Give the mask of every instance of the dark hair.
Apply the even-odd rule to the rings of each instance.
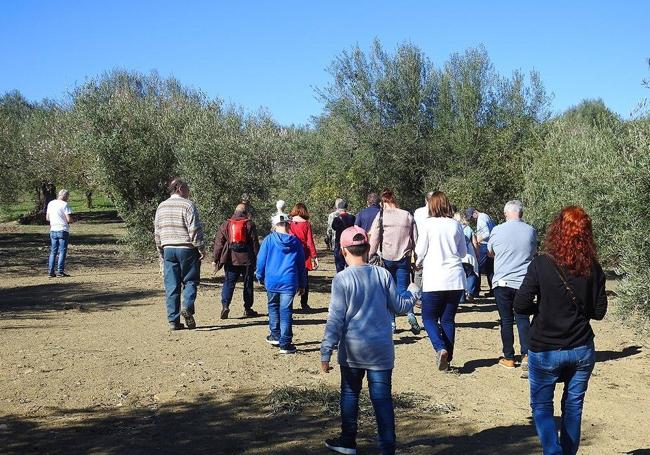
[[[186,181],[178,177],[176,177],[169,183],[168,188],[168,193],[173,194],[177,192],[183,188],[187,188],[189,186],[188,185]]]
[[[430,216],[435,217],[453,217],[453,212],[450,203],[445,193],[441,191],[435,191],[431,196],[428,203]]]
[[[295,204],[291,211],[289,215],[292,217],[299,216],[306,220],[310,219],[309,218],[309,213],[305,204],[301,203],[296,203],[298,204]]]
[[[353,245],[346,248],[351,255],[358,257],[362,256],[368,253],[370,246],[368,243],[357,245]],[[364,240],[364,236],[360,234],[355,234],[352,241],[357,241]]]
[[[566,268],[573,276],[589,276],[593,263],[597,261],[595,244],[593,237],[591,217],[580,207],[576,206],[567,206],[557,215],[548,228],[545,244],[545,252],[552,256],[558,265]]]
[[[386,188],[382,191],[381,195],[381,199],[383,203],[386,203],[393,204],[398,207],[397,201],[393,192],[391,189]]]
[[[378,194],[373,192],[367,195],[367,204],[371,205],[375,205],[379,203],[379,196],[377,195]]]

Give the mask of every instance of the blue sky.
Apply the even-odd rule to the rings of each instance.
[[[253,111],[265,107],[281,123],[306,123],[323,108],[314,95],[314,87],[325,86],[330,79],[326,69],[336,55],[356,44],[367,50],[376,36],[389,51],[407,40],[417,45],[438,66],[453,52],[484,44],[498,72],[508,75],[514,70],[538,70],[548,91],[554,93],[553,108],[557,113],[587,98],[602,98],[608,106],[626,118],[650,91],[641,86],[641,80],[649,77],[650,38],[647,32],[650,1],[546,1],[542,2],[498,1],[435,2],[431,1],[230,1],[51,1],[11,0],[0,2],[0,93],[16,88],[33,101],[47,97],[61,100],[67,90],[104,71],[117,67],[147,72],[154,69],[164,76],[175,75],[182,83]]]

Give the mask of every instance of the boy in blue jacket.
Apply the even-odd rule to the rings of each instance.
[[[394,350],[392,324],[394,314],[404,314],[411,311],[414,303],[421,295],[420,288],[411,283],[407,291],[400,295],[390,274],[386,269],[368,264],[369,243],[366,232],[361,227],[353,226],[343,231],[340,240],[342,254],[348,267],[335,276],[332,283],[331,300],[321,350],[321,369],[327,374],[330,370],[330,361],[334,347],[338,345],[338,361],[341,372],[341,437],[325,440],[326,447],[338,453],[352,455],[356,454],[358,403],[363,377],[367,376],[370,397],[375,411],[381,454],[394,454],[396,443],[394,413],[391,390],[392,371],[394,366]]]
[[[297,293],[301,295],[306,285],[304,248],[298,238],[287,233],[287,224],[290,218],[285,214],[280,213],[275,215],[272,220],[274,231],[265,238],[260,248],[257,258],[257,268],[256,275],[259,282],[266,287],[268,298],[268,308],[270,335],[266,337],[267,342],[275,346],[280,346],[280,353],[287,354],[292,354],[296,352],[296,348],[292,343],[292,308],[294,296]]]

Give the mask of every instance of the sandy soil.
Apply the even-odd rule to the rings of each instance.
[[[295,415],[273,415],[268,396],[271,391],[286,385],[311,389],[323,386],[338,387],[338,370],[326,375],[319,372],[319,344],[326,316],[333,265],[327,254],[313,277],[312,313],[296,313],[294,332],[299,354],[284,357],[265,342],[267,317],[244,319],[239,285],[228,321],[218,319],[221,277],[214,278],[209,267],[204,267],[204,282],[197,299],[197,330],[167,331],[161,279],[155,263],[126,258],[117,242],[123,225],[95,214],[96,218],[74,225],[67,269],[71,278],[49,279],[46,274],[47,228],[0,225],[0,446],[1,453],[269,453],[326,453],[322,440],[338,432],[338,419],[309,408]],[[484,300],[463,306],[458,316],[456,356],[452,373],[440,373],[433,369],[433,351],[425,332],[417,337],[408,332],[405,318],[398,319],[400,331],[395,338],[397,360],[394,375],[393,393],[417,392],[421,397],[423,408],[398,412],[398,453],[421,454],[508,454],[541,453],[530,419],[527,381],[519,378],[519,370],[507,370],[496,365],[500,347],[497,312],[493,301]],[[648,345],[628,328],[623,327],[611,312],[602,322],[594,322],[598,361],[585,402],[581,454],[650,453],[650,385]],[[374,422],[368,418],[361,426],[359,453],[374,453]],[[255,308],[265,315],[265,292],[256,288]],[[441,404],[455,409],[447,414],[432,414],[423,409]]]

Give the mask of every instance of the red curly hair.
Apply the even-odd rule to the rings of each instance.
[[[558,265],[566,268],[571,275],[578,276],[589,276],[593,264],[596,260],[596,249],[593,238],[592,221],[588,214],[579,206],[568,206],[561,210],[550,225],[547,232],[545,244],[545,252],[554,258]]]

